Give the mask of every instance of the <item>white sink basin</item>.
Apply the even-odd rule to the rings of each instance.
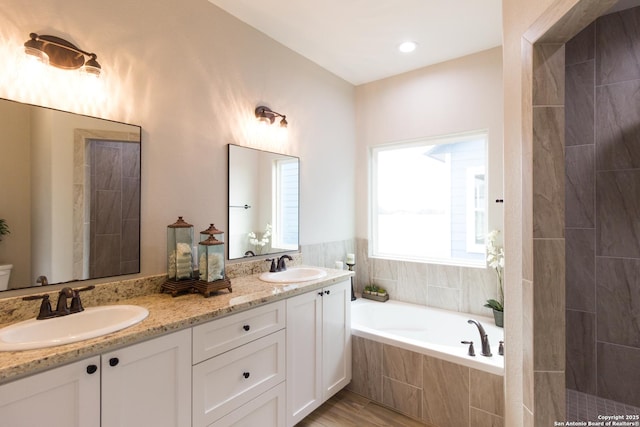
[[[277,283],[286,283],[301,282],[319,279],[327,275],[326,271],[317,268],[309,267],[295,267],[279,272],[267,272],[260,275],[259,279],[266,282]]]
[[[42,320],[31,319],[4,327],[0,331],[0,351],[11,351],[43,348],[76,342],[108,334],[128,327],[138,323],[148,316],[148,309],[132,305],[112,305],[87,308],[81,312],[55,318]]]

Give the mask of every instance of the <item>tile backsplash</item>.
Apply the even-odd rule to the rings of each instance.
[[[304,264],[333,268],[336,261],[345,261],[346,253],[356,253],[356,270],[355,292],[360,293],[366,285],[374,284],[386,288],[391,299],[439,308],[488,316],[492,316],[492,311],[483,306],[486,300],[498,296],[496,272],[489,268],[475,268],[378,259],[368,258],[368,239],[355,239],[342,241],[302,246]]]

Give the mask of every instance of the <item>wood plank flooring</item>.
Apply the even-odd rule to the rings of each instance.
[[[366,398],[344,389],[331,398],[299,423],[295,427],[367,427],[371,426],[408,427],[428,427],[429,425],[418,421],[384,407]]]

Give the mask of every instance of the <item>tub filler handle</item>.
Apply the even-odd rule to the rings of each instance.
[[[461,341],[462,344],[468,344],[469,346],[468,351],[468,355],[471,356],[475,356],[475,353],[473,341]]]

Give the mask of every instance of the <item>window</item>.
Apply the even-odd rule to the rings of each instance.
[[[371,257],[461,265],[485,265],[485,238],[487,226],[487,181],[486,172],[487,132],[476,132],[379,146],[371,148],[370,225]]]
[[[274,218],[273,239],[272,247],[287,250],[298,250],[298,199],[299,195],[298,186],[298,159],[287,159],[274,161],[273,176],[275,190],[273,193],[274,200],[272,205],[274,210],[271,218]]]

